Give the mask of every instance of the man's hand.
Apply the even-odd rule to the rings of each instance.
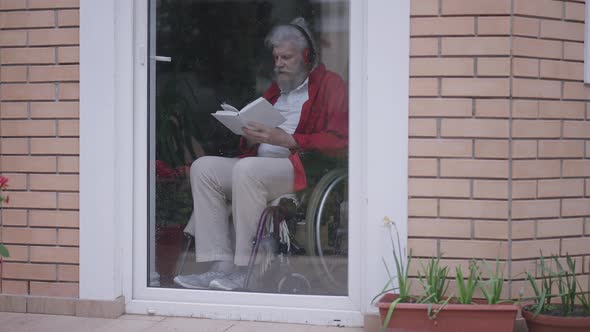
[[[249,128],[242,128],[245,137],[249,143],[264,143],[273,145],[280,146],[290,149],[296,148],[297,144],[292,135],[289,134],[279,128],[270,128],[256,122],[249,122],[248,124]]]

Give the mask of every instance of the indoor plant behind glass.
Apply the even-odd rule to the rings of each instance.
[[[539,260],[537,276],[527,272],[527,278],[534,292],[534,303],[524,306],[522,312],[530,332],[575,332],[590,331],[590,277],[585,291],[576,274],[576,261],[567,254],[565,258],[566,266],[561,263],[557,255],[553,255],[548,263],[541,253]],[[548,266],[552,261],[555,268]]]
[[[403,257],[396,224],[386,217],[385,222],[389,228],[392,245],[396,275],[392,276],[386,266],[389,276],[389,280],[384,289],[377,297],[382,296],[377,304],[383,324],[383,330],[390,328],[411,331],[463,331],[492,332],[513,331],[514,323],[518,309],[515,304],[505,304],[500,298],[503,282],[503,278],[497,260],[495,273],[491,273],[487,281],[482,280],[478,265],[475,261],[470,262],[469,273],[464,279],[462,271],[456,274],[457,288],[457,296],[447,295],[448,283],[448,268],[440,264],[441,257],[431,258],[425,267],[423,264],[418,276],[423,291],[419,294],[411,294],[411,280],[409,276],[411,253],[407,257]],[[479,301],[473,299],[473,295],[478,288],[484,294],[485,300]],[[395,229],[397,241],[395,241],[391,231]]]

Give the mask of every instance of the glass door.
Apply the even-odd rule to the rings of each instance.
[[[348,167],[348,101],[350,20],[350,3],[346,0],[150,0],[148,27],[148,135],[146,248],[146,287],[154,289],[178,289],[196,294],[206,291],[337,296],[349,296]],[[269,114],[242,123],[242,136],[233,132],[212,114],[222,109],[222,104],[232,105],[243,114],[225,114],[235,120],[241,116],[248,119],[244,106],[262,96],[271,107],[266,111],[279,113],[282,121],[264,124]]]

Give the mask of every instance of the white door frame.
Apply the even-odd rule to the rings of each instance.
[[[80,298],[110,300],[124,294],[126,300],[126,311],[132,313],[156,312],[165,315],[291,322],[333,325],[361,326],[363,314],[375,312],[370,300],[384,285],[386,278],[380,257],[390,254],[389,242],[382,223],[383,216],[388,216],[397,221],[403,239],[407,239],[407,157],[409,50],[409,0],[351,0],[351,27],[351,42],[350,118],[351,122],[350,191],[351,249],[350,260],[356,269],[349,274],[349,297],[305,296],[156,289],[143,287],[133,279],[133,268],[146,270],[147,262],[139,253],[145,250],[146,226],[133,231],[133,220],[145,221],[147,217],[145,206],[147,175],[144,165],[147,158],[147,144],[146,51],[145,34],[147,11],[145,17],[136,13],[144,7],[147,0],[81,0],[81,67],[80,128]]]

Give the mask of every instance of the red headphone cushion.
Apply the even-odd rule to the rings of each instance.
[[[303,58],[305,63],[307,64],[311,64],[311,60],[310,55],[311,57],[311,52],[310,48],[305,48],[303,52]]]

